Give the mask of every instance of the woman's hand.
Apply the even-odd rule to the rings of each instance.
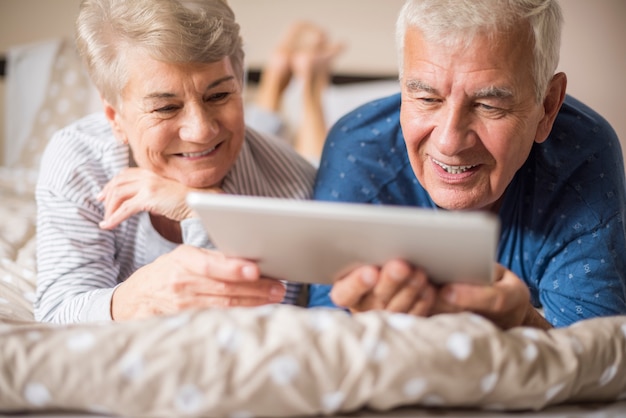
[[[404,261],[398,260],[388,261],[381,269],[374,266],[363,266],[356,269],[337,281],[333,286],[330,296],[332,301],[339,306],[346,307],[355,313],[374,309],[406,313],[422,316],[428,315],[435,302],[436,289],[429,283],[423,270],[414,268]]]
[[[97,197],[99,201],[103,202],[105,207],[104,219],[99,226],[104,229],[113,229],[125,220],[137,213],[147,211],[154,215],[159,215],[174,221],[181,221],[193,216],[193,212],[186,203],[186,197],[189,191],[198,191],[198,189],[189,188],[176,181],[164,178],[148,170],[137,168],[127,168],[108,182]],[[213,191],[217,193],[222,191],[218,188],[204,189],[202,191]]]
[[[240,259],[229,258],[218,252],[185,245],[181,245],[171,252],[160,257],[152,263],[141,268],[115,289],[111,304],[111,315],[114,320],[124,320],[176,313],[187,309],[216,307],[220,308],[242,306],[248,307],[281,302],[286,292],[284,284],[277,280],[260,277],[259,269],[255,263]]]

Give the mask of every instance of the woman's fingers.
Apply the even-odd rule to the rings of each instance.
[[[195,276],[203,277],[207,277],[223,281],[255,281],[261,278],[259,269],[257,264],[251,261],[227,256],[220,252],[186,245],[181,245],[171,252],[161,257],[171,257],[172,260],[163,261],[166,266],[171,263],[185,266],[189,273]]]
[[[287,289],[281,281],[261,277],[257,264],[246,260],[227,257],[218,252],[180,244],[175,250],[158,258],[154,262],[139,269],[114,291],[112,305],[112,314],[114,319],[127,319],[178,312],[185,309],[236,306],[255,306],[265,304],[282,302]]]
[[[120,173],[107,184],[98,195],[97,199],[103,203],[105,210],[104,218],[99,226],[104,229],[113,229],[130,217],[140,212],[146,211],[154,215],[162,216],[173,221],[181,221],[193,216],[193,212],[186,203],[187,194],[191,191],[198,191],[218,193],[224,192],[219,188],[191,189],[176,181],[161,177],[150,171],[137,168],[129,168]]]
[[[204,279],[187,283],[185,287],[172,292],[171,301],[174,305],[174,310],[180,310],[192,308],[222,307],[253,306],[281,302],[285,296],[286,288],[280,281],[271,279],[262,279],[258,281],[245,283],[239,282],[226,282],[210,279]]]

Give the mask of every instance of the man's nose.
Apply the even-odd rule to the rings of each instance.
[[[460,152],[473,146],[476,140],[476,135],[471,128],[471,115],[466,110],[459,108],[444,107],[440,112],[437,125],[432,135],[433,139],[437,142],[439,151],[444,155],[450,156],[459,154]]]

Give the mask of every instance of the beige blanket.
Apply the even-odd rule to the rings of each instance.
[[[193,311],[175,316],[117,324],[91,324],[59,327],[34,323],[31,316],[35,274],[35,208],[29,176],[14,171],[0,174],[0,400],[0,412],[76,411],[146,417],[224,416],[235,417],[275,417],[343,413],[366,407],[382,411],[405,405],[478,408],[489,410],[538,410],[553,404],[626,399],[626,316],[587,320],[571,327],[544,332],[521,327],[504,333],[477,315],[441,315],[427,319],[379,312],[351,316],[341,311],[301,308],[278,305],[255,309]]]

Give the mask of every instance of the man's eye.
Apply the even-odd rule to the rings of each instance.
[[[483,103],[478,103],[474,106],[479,112],[489,117],[498,118],[503,117],[507,113],[506,109],[498,107]]]
[[[492,111],[499,110],[498,108],[484,103],[478,103],[477,106],[478,107],[484,110],[488,111]]]
[[[441,101],[439,99],[430,97],[423,97],[418,99],[421,104],[427,106],[432,106],[437,104]]]

